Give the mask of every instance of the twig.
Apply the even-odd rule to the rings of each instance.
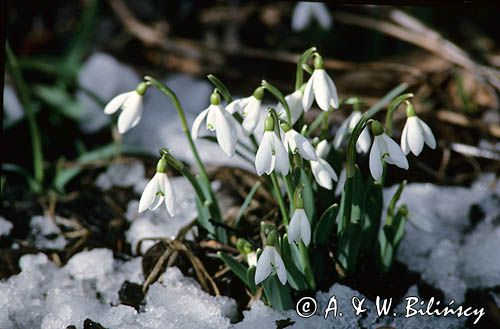
[[[480,130],[488,133],[496,138],[500,138],[500,126],[497,124],[489,124],[482,121],[478,119],[472,119],[465,116],[459,113],[454,112],[445,110],[438,110],[436,113],[436,117],[440,120],[449,123],[463,127],[480,129]]]

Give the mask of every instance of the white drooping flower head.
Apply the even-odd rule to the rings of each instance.
[[[170,216],[175,216],[175,193],[167,175],[167,161],[163,156],[158,162],[156,172],[152,179],[147,184],[142,194],[139,204],[139,212],[141,213],[147,209],[154,210],[156,209],[164,202]]]
[[[241,106],[242,114],[244,118],[242,124],[244,130],[247,135],[249,135],[253,133],[256,127],[259,122],[260,114],[260,110],[262,102],[264,95],[264,87],[259,87],[254,91],[253,95],[238,102],[237,105]]]
[[[255,165],[257,173],[259,176],[265,173],[269,175],[274,171],[284,175],[288,174],[289,170],[289,161],[288,154],[282,141],[275,129],[275,120],[270,114],[264,122],[265,130],[255,158]]]
[[[105,114],[110,115],[116,113],[120,108],[122,111],[119,116],[117,124],[119,133],[123,134],[138,124],[142,116],[143,108],[143,96],[146,92],[147,86],[146,82],[141,82],[135,90],[117,95],[105,106],[104,111]]]
[[[294,196],[294,205],[295,209],[288,227],[288,240],[290,244],[299,242],[299,240],[302,240],[305,246],[309,245],[311,238],[311,229],[309,220],[305,211],[302,197],[301,193],[301,189],[297,189]]]
[[[340,149],[344,141],[352,132],[354,128],[360,120],[363,114],[358,110],[354,110],[343,122],[339,128],[336,134],[334,139],[333,144],[336,149]],[[356,149],[358,153],[366,153],[369,151],[371,144],[371,139],[367,126],[362,131],[356,142]]]
[[[218,143],[223,151],[229,156],[233,156],[236,148],[238,123],[236,121],[228,111],[222,107],[220,96],[215,90],[210,99],[211,103],[208,108],[201,112],[194,121],[191,132],[192,138],[197,140],[200,127],[204,119],[206,119],[206,128],[210,131],[215,131]]]
[[[276,233],[273,229],[268,235],[267,239],[267,243],[258,259],[256,268],[255,279],[255,284],[257,285],[269,277],[274,270],[275,270],[280,281],[284,286],[287,281],[287,275],[285,266],[283,261],[275,246],[277,238],[276,237]]]
[[[406,101],[407,105],[406,113],[407,111],[407,120],[402,132],[401,145],[403,151],[407,156],[411,152],[417,157],[423,149],[425,143],[432,149],[435,149],[436,145],[436,141],[434,136],[429,126],[417,116],[414,109],[412,104]]]
[[[339,105],[337,91],[334,83],[324,69],[323,61],[320,55],[316,53],[316,56],[314,60],[314,70],[305,87],[302,102],[304,111],[309,111],[314,99],[320,108],[324,111],[328,111],[330,107],[337,109]]]
[[[321,140],[316,147],[317,161],[310,161],[311,170],[316,181],[320,186],[326,189],[331,190],[333,186],[333,181],[337,181],[338,177],[334,170],[328,162],[323,158],[327,156],[329,150],[329,146],[327,140]]]
[[[393,164],[403,169],[407,170],[409,166],[406,157],[398,144],[394,140],[384,133],[382,125],[377,121],[373,121],[371,125],[372,131],[374,135],[374,139],[369,156],[369,164],[371,175],[377,182],[382,178],[383,170],[383,161],[389,164]]]
[[[288,95],[284,97],[289,107],[291,116],[291,125],[295,124],[302,114],[304,110],[303,111],[302,98],[302,93],[300,89],[299,89]],[[279,118],[288,121],[287,113],[285,109],[281,103],[276,104],[276,109]]]
[[[299,133],[292,128],[287,123],[283,123],[281,126],[283,129],[285,139],[285,143],[288,150],[291,154],[299,153],[301,157],[307,160],[312,161],[316,161],[317,157],[314,149],[312,145],[308,139],[304,136]]]
[[[332,19],[327,7],[323,3],[317,2],[304,2],[300,1],[302,2],[298,2],[294,9],[292,16],[292,20],[291,24],[294,31],[301,31],[305,29],[313,20],[317,21],[320,26],[325,30],[330,28],[332,24]]]

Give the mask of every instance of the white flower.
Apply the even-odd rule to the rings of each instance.
[[[300,117],[303,112],[302,97],[302,92],[299,90],[297,90],[292,93],[284,97],[290,109],[292,122],[291,121],[292,126]],[[281,103],[276,104],[276,110],[280,119],[288,121],[287,113],[285,109]]]
[[[288,126],[285,128],[289,129],[284,134],[285,139],[285,143],[290,153],[294,154],[298,152],[302,158],[311,161],[316,161],[317,157],[314,149],[308,139],[293,129]]]
[[[206,128],[211,131],[215,131],[216,133],[217,140],[222,150],[230,157],[234,155],[237,141],[237,123],[230,113],[223,108],[221,104],[211,104],[208,108],[201,112],[196,118],[193,123],[191,134],[193,139],[197,139],[200,127],[204,119],[206,118]]]
[[[302,102],[304,111],[308,111],[312,105],[314,98],[319,106],[323,111],[328,111],[330,107],[337,108],[339,104],[336,87],[332,80],[323,68],[323,63],[321,58],[318,54],[314,61],[315,68],[305,87]]]
[[[117,124],[119,133],[123,134],[138,124],[142,116],[143,108],[143,93],[142,95],[136,90],[124,93],[123,93],[115,97],[105,106],[104,111],[105,114],[110,115],[121,109],[123,109],[119,116]]]
[[[380,128],[374,129],[372,123],[372,130],[374,130],[374,138],[369,157],[369,166],[372,177],[377,181],[381,179],[383,171],[383,166],[382,161],[385,161],[386,163],[393,164],[403,169],[408,169],[408,162],[403,152],[397,143],[387,135],[383,133],[383,129],[380,123],[376,122],[379,127]]]
[[[249,135],[253,133],[256,127],[259,122],[260,116],[260,110],[264,93],[263,87],[258,87],[254,92],[252,96],[243,99],[238,101],[235,105],[241,106],[242,110],[242,114],[244,118],[242,124],[245,132]]]
[[[256,285],[260,283],[266,279],[272,272],[275,268],[280,282],[285,286],[287,279],[287,275],[285,266],[283,261],[280,255],[274,246],[266,245],[264,249],[257,262],[255,277],[255,283]]]
[[[316,181],[321,187],[331,190],[332,189],[333,181],[337,181],[338,179],[337,175],[331,166],[327,161],[323,159],[328,153],[328,149],[329,149],[327,141],[323,140],[317,145],[316,149],[317,161],[310,161],[311,170]]]
[[[288,229],[288,240],[291,245],[293,242],[298,243],[301,238],[303,242],[307,247],[309,245],[311,237],[311,230],[309,221],[305,212],[303,208],[299,208],[295,210],[290,222]]]
[[[403,151],[407,156],[411,151],[416,157],[420,154],[424,147],[424,143],[433,149],[436,147],[436,142],[432,132],[429,126],[415,115],[408,117],[402,133],[401,142],[401,146]]]
[[[298,2],[294,9],[292,17],[292,29],[295,31],[299,31],[303,30],[310,24],[313,19],[316,20],[323,29],[329,29],[332,23],[332,20],[327,7],[323,3],[303,2]]]
[[[250,268],[252,266],[257,266],[257,257],[256,252],[252,251],[246,255],[247,262]]]
[[[139,204],[139,212],[142,212],[149,208],[150,210],[154,210],[160,206],[164,201],[170,217],[175,215],[175,195],[171,184],[166,173],[167,172],[157,172],[153,177],[148,183],[145,188],[142,194]]]
[[[355,110],[343,121],[336,134],[334,139],[333,144],[336,149],[340,149],[344,140],[347,136],[351,134],[354,128],[360,120],[363,114],[359,111]],[[362,131],[356,143],[356,149],[358,153],[366,153],[369,151],[371,143],[371,139],[367,126]]]
[[[289,170],[289,161],[288,154],[282,141],[274,130],[274,119],[270,116],[265,119],[265,131],[255,157],[255,165],[257,173],[260,177],[265,171],[268,175],[272,172],[275,171],[284,175],[288,174]]]

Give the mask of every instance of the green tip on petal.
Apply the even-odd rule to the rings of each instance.
[[[275,246],[277,241],[277,233],[275,229],[271,230],[267,236],[266,243],[267,246]]]
[[[254,97],[259,100],[262,100],[264,96],[264,91],[265,91],[264,87],[260,87],[256,88],[253,94]]]
[[[274,131],[275,125],[274,119],[272,115],[269,115],[265,120],[265,131]]]
[[[145,93],[147,89],[148,85],[147,86],[146,82],[142,82],[136,87],[135,91],[140,95],[143,96]]]
[[[291,130],[291,126],[288,123],[284,122],[282,124],[281,122],[281,127],[285,133]]]
[[[408,101],[405,102],[407,106],[406,109],[406,113],[407,117],[411,117],[416,116],[416,113],[414,108],[412,104]]]
[[[161,157],[157,164],[156,171],[156,172],[161,173],[167,173],[167,166],[168,168],[167,160],[164,155]]]
[[[214,90],[210,97],[210,103],[213,105],[219,105],[221,102],[221,98],[217,90]]]
[[[377,136],[378,136],[384,133],[384,130],[382,125],[379,121],[375,120],[373,120],[371,124],[371,129],[374,135]]]
[[[317,54],[314,59],[314,68],[317,69],[323,69],[324,67],[323,59],[322,59],[321,55]]]

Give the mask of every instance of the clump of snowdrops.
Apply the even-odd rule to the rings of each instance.
[[[297,64],[295,90],[286,96],[269,82],[263,81],[248,98],[234,99],[224,84],[213,75],[207,76],[214,86],[208,107],[199,114],[189,128],[183,109],[174,92],[156,79],[146,76],[135,90],[118,95],[108,103],[104,110],[107,115],[121,110],[117,120],[118,131],[123,134],[139,124],[143,110],[142,101],[148,88],[155,87],[171,99],[175,106],[197,166],[196,176],[166,148],[161,149],[155,174],[145,188],[141,197],[138,211],[154,210],[164,204],[171,216],[175,216],[176,205],[175,193],[167,174],[167,168],[171,167],[186,177],[195,189],[198,213],[197,222],[211,237],[224,244],[233,244],[240,253],[238,257],[220,252],[219,257],[246,286],[249,292],[255,295],[262,286],[266,302],[279,309],[286,309],[292,306],[292,291],[316,291],[319,277],[328,263],[314,253],[329,255],[327,251],[336,235],[336,244],[332,254],[338,271],[342,276],[355,273],[360,255],[372,256],[383,272],[390,269],[410,215],[406,206],[397,203],[406,182],[402,182],[388,204],[386,213],[382,214],[383,200],[382,190],[389,164],[407,170],[409,165],[406,156],[410,151],[418,157],[425,144],[434,149],[437,144],[428,125],[419,118],[411,102],[412,94],[402,94],[408,86],[399,85],[363,114],[360,98],[339,100],[335,84],[325,69],[321,56],[313,46],[301,55]],[[273,220],[260,223],[262,241],[247,241],[224,223],[218,202],[194,141],[201,137],[202,131],[212,134],[208,139],[218,144],[228,157],[238,156],[254,164],[257,175],[262,176],[263,187],[269,189],[275,198],[279,214]],[[398,108],[406,109],[407,119],[399,145],[392,137],[392,115]],[[331,136],[328,118],[331,113],[339,110],[351,112],[335,133]],[[368,153],[369,175],[363,176],[356,164],[356,153]],[[309,125],[304,124],[304,115],[315,102],[323,112]],[[277,105],[264,110],[261,105],[266,94],[275,99]],[[372,117],[385,108],[387,112],[384,125]],[[250,192],[242,206],[246,207],[260,186],[260,180]],[[335,203],[334,189],[341,193],[340,204]],[[304,82],[304,73],[310,77]]]

